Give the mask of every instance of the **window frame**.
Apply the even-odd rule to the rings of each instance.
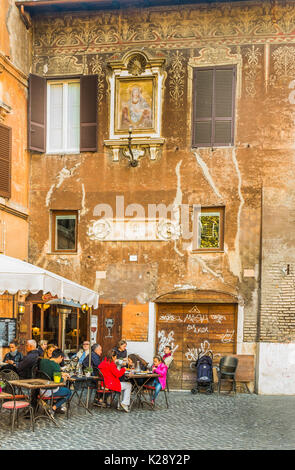
[[[192,99],[192,148],[204,148],[233,147],[235,140],[236,104],[237,76],[237,64],[231,64],[229,65],[223,65],[201,66],[193,68],[193,85],[192,90],[193,94]],[[215,122],[229,121],[229,117],[216,118],[215,111],[215,86],[216,70],[226,70],[224,69],[232,70],[233,74],[232,99],[231,128],[231,142],[227,143],[219,143],[215,142]],[[198,71],[207,71],[210,70],[214,70],[213,78],[212,103],[211,118],[210,116],[211,124],[211,143],[196,144],[195,127],[197,121],[204,122],[209,121],[209,118],[204,118],[196,119],[196,89],[197,75]]]
[[[52,79],[48,78],[46,81],[46,91],[47,95],[46,102],[46,154],[79,154],[80,152],[81,133],[80,126],[81,104],[80,98],[81,92],[81,81],[80,77],[75,77],[71,78],[60,78]],[[63,109],[62,116],[62,130],[63,146],[64,148],[60,149],[52,149],[49,147],[50,139],[50,107],[51,85],[63,84],[63,96],[62,105]],[[79,138],[78,147],[74,149],[65,148],[65,147],[64,142],[68,143],[67,142],[68,124],[69,123],[68,116],[68,85],[71,83],[79,83],[79,127],[78,125]]]
[[[197,214],[218,212],[220,213],[219,236],[219,248],[212,248],[206,247],[202,248],[198,247],[199,248],[194,248],[194,238],[192,245],[193,247],[192,252],[195,253],[214,252],[213,253],[224,253],[224,243],[225,221],[225,206],[201,206],[201,210],[196,210]],[[197,220],[197,230],[195,230],[195,209],[193,206],[192,210],[193,228],[193,238],[198,234],[198,228],[199,220]],[[198,244],[198,239],[197,242]]]
[[[51,213],[51,252],[54,253],[77,253],[78,241],[78,215],[79,215],[77,210],[52,210]],[[75,231],[75,249],[57,249],[56,246],[57,241],[56,232],[56,217],[59,216],[64,216],[73,216],[73,214],[76,218]]]

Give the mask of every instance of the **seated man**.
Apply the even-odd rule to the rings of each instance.
[[[35,340],[32,339],[27,341],[26,346],[27,354],[18,364],[16,368],[19,375],[21,379],[25,379],[32,378],[32,368],[37,364],[39,357],[39,353],[37,349],[37,344]]]
[[[101,345],[97,344],[94,344],[91,349],[91,366],[93,370],[93,371],[92,375],[96,375],[96,371],[101,363],[102,349]],[[83,368],[85,368],[89,367],[89,356],[86,356],[84,359],[82,364]]]
[[[172,349],[170,345],[166,345],[164,348],[164,352],[163,359],[164,363],[167,365],[168,369],[173,361],[172,350]]]
[[[68,374],[61,372],[61,368],[60,365],[63,360],[64,356],[63,351],[59,349],[55,349],[52,353],[51,359],[41,359],[40,364],[40,370],[47,374],[53,381],[55,371],[61,374],[61,383],[69,377]],[[58,387],[55,389],[46,391],[44,396],[51,396],[52,393],[54,397],[63,397],[59,398],[49,411],[52,416],[54,416],[55,412],[61,413],[65,413],[65,411],[62,407],[63,404],[70,399],[72,393],[69,388],[62,386],[64,387]]]
[[[3,361],[4,362],[11,365],[16,367],[21,360],[23,359],[23,355],[22,353],[18,351],[18,344],[16,340],[9,342],[9,347],[10,351],[7,353],[6,354]]]

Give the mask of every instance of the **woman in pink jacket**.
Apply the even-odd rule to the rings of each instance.
[[[159,377],[155,378],[152,385],[155,387],[155,390],[152,397],[151,403],[154,405],[154,403],[160,391],[160,390],[165,389],[166,385],[166,380],[168,368],[161,357],[159,356],[155,356],[153,360],[153,366],[152,370],[154,374],[155,373],[159,375]]]

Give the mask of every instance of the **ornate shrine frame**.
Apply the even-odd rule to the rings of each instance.
[[[110,91],[109,112],[109,139],[104,141],[105,146],[111,150],[114,161],[119,161],[120,151],[128,144],[129,130],[132,126],[132,145],[136,148],[143,149],[145,154],[147,149],[151,159],[155,159],[158,151],[165,142],[161,135],[162,111],[163,90],[166,74],[163,70],[163,66],[165,59],[161,57],[151,58],[141,51],[133,51],[127,53],[119,60],[116,55],[108,64],[112,72],[108,78]],[[132,94],[135,87],[140,96],[146,119],[142,118],[139,114],[132,122],[130,104]],[[129,102],[126,98],[128,91],[130,95]]]

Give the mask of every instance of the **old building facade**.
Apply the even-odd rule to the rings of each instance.
[[[0,153],[0,254],[4,254],[28,261],[29,203],[29,187],[30,155],[27,149],[27,116],[28,76],[31,64],[31,56],[30,58],[32,30],[27,30],[20,16],[19,11],[13,0],[5,0],[1,2],[0,15]],[[1,293],[0,298],[0,318],[12,318],[16,319],[18,306],[17,301],[19,297]],[[1,328],[5,325],[2,321]],[[7,351],[4,347],[3,352]]]
[[[151,361],[153,353],[170,343],[174,351],[173,386],[189,389],[195,379],[193,365],[199,352],[213,350],[216,363],[223,354],[256,355],[256,390],[261,393],[295,393],[290,378],[295,369],[293,212],[294,202],[294,45],[295,9],[292,1],[188,2],[180,5],[175,2],[105,2],[85,1],[83,10],[77,2],[17,1],[29,17],[33,39],[29,102],[29,145],[31,153],[30,225],[29,261],[99,291],[102,305],[98,311],[99,339],[123,337],[127,339],[129,352],[137,352]]]

